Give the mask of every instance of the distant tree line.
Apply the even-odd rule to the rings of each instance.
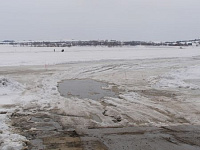
[[[15,46],[20,46],[39,47],[63,47],[82,46],[104,46],[111,47],[130,46],[136,46],[140,45],[147,46],[190,46],[194,44],[199,45],[200,43],[200,39],[196,39],[194,40],[170,42],[159,42],[155,43],[155,42],[135,41],[126,41],[108,40],[99,40],[81,41],[68,41],[50,42],[45,41],[39,42],[32,41],[26,42],[16,42],[12,40],[7,40],[0,42],[0,44],[9,44]]]

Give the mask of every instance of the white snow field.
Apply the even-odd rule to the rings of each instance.
[[[34,115],[42,112],[47,113],[56,114],[63,126],[72,126],[81,129],[85,127],[103,127],[154,126],[158,127],[163,126],[190,125],[200,125],[200,105],[199,101],[200,95],[200,47],[185,47],[183,50],[178,47],[145,47],[141,46],[133,47],[118,47],[114,48],[100,47],[92,47],[50,48],[42,47],[38,48],[34,47],[15,47],[1,44],[0,49],[0,149],[5,150],[16,150],[26,148],[26,142],[30,140],[21,135],[15,127],[22,122],[20,119],[14,126],[12,123],[13,119],[19,120],[17,117],[26,116],[28,121],[30,120],[29,115]],[[72,80],[77,79],[91,79],[108,83],[109,86],[103,88],[114,89],[118,93],[118,97],[105,97],[99,101],[95,101],[90,99],[83,99],[75,97],[69,98],[62,97],[58,91],[57,83],[66,79]],[[37,125],[29,129],[25,131],[36,131]],[[199,149],[196,146],[190,145],[190,149]],[[182,144],[177,144],[176,146],[181,149]],[[65,48],[65,52],[60,51]],[[114,149],[111,145],[110,149]],[[38,122],[33,124],[39,124]]]
[[[123,60],[142,59],[163,58],[186,57],[199,56],[200,54],[199,48],[193,47],[188,47],[181,49],[178,47],[145,47],[141,46],[131,47],[116,47],[112,48],[102,47],[73,47],[69,48],[39,47],[17,47],[0,45],[0,66],[8,66],[31,65],[52,65],[73,62],[88,61],[111,60]],[[63,54],[61,51],[63,48],[65,51]],[[56,52],[53,52],[55,48]]]

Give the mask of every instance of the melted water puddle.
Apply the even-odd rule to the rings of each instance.
[[[114,91],[108,90],[103,89],[103,87],[107,87],[109,85],[106,83],[97,81],[89,79],[82,79],[80,80],[65,80],[59,83],[58,85],[58,89],[62,97],[63,96],[68,98],[73,97],[77,97],[81,99],[87,98],[90,99],[95,100],[99,100],[105,97],[116,97],[116,93]]]

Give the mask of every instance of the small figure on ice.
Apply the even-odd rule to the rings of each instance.
[[[61,52],[64,52],[64,49],[62,49]]]

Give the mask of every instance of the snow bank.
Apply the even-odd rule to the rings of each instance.
[[[1,95],[4,94],[10,93],[8,94],[15,92],[21,91],[23,88],[23,86],[17,82],[11,79],[6,78],[4,77],[0,77],[0,89],[1,89],[0,93]],[[3,92],[6,91],[5,93]]]
[[[11,79],[4,77],[0,77],[0,113],[1,111],[0,118],[0,149],[3,150],[18,150],[23,148],[23,141],[26,141],[25,137],[21,136],[17,134],[14,134],[10,131],[11,129],[8,124],[9,120],[8,116],[6,116],[14,110],[10,109],[7,109],[1,106],[4,106],[2,105],[14,104],[18,96],[19,98],[19,93],[22,92],[23,88],[23,86],[17,82]]]
[[[10,104],[14,102],[13,101],[23,89],[23,85],[22,85],[15,81],[14,80],[3,77],[0,77],[0,105],[6,104]]]

